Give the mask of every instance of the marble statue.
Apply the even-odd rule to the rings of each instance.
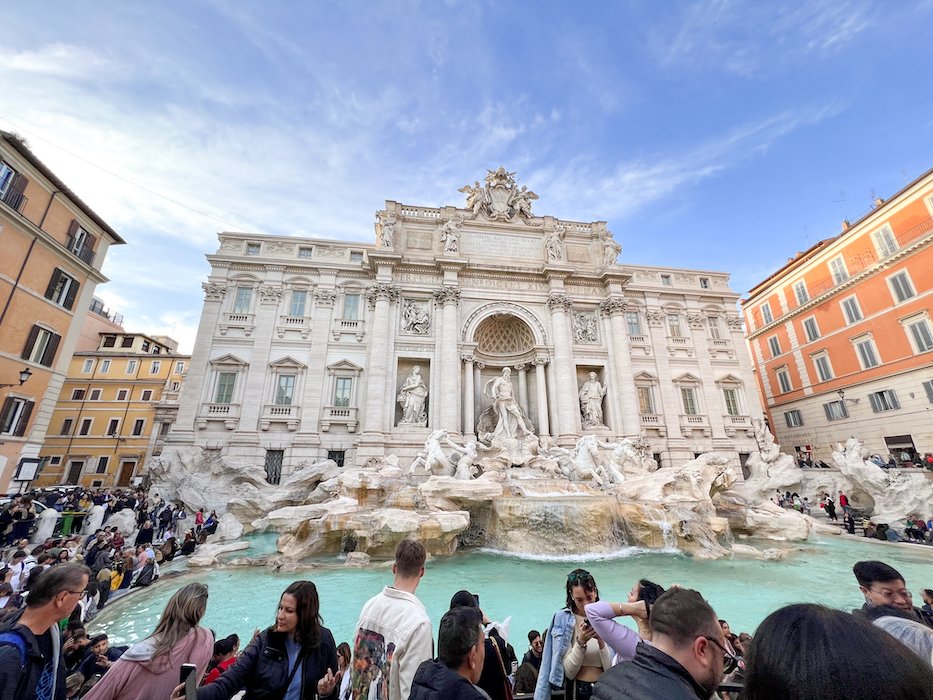
[[[603,264],[608,267],[616,264],[617,259],[623,248],[616,242],[608,231],[602,230],[599,235],[603,248]]]
[[[484,387],[483,394],[493,401],[493,409],[497,418],[495,427],[492,435],[492,439],[502,436],[510,438],[520,437],[533,434],[532,428],[526,421],[522,411],[515,399],[513,387],[510,376],[511,372],[510,368],[504,367],[500,376],[489,380]]]
[[[488,170],[484,186],[475,180],[473,185],[468,184],[458,190],[467,195],[466,209],[471,210],[471,219],[482,213],[491,220],[507,221],[517,216],[529,218],[533,216],[531,209],[531,202],[538,199],[538,195],[523,185],[520,189],[516,184],[515,173],[507,171],[501,166],[495,170]]]
[[[384,248],[392,248],[394,244],[395,234],[395,227],[397,222],[397,218],[395,214],[389,214],[381,222],[380,228],[379,245]]]
[[[597,323],[595,313],[591,312],[576,312],[573,317],[573,327],[574,341],[579,344],[591,344],[598,342],[597,329]]]
[[[475,181],[473,186],[468,184],[458,190],[459,192],[467,194],[467,199],[466,208],[471,210],[472,214],[471,218],[475,218],[480,213],[487,202],[486,197],[486,190],[482,187],[478,181]]]
[[[610,474],[598,461],[598,444],[595,436],[582,436],[571,453],[572,473],[570,479],[575,480],[592,479],[602,486],[607,486],[611,483],[621,483],[625,479],[619,474]],[[614,478],[618,476],[618,482]]]
[[[545,249],[548,262],[558,262],[564,260],[564,237],[565,229],[561,226],[547,233],[545,239]]]
[[[444,254],[450,254],[459,253],[459,244],[463,219],[459,216],[455,216],[440,226],[439,231],[441,240],[444,244]]]
[[[455,479],[464,480],[470,480],[479,472],[475,464],[478,458],[478,454],[480,447],[476,441],[467,441],[463,446],[455,443],[445,436],[445,443],[454,451],[454,455],[451,456],[451,460],[456,460],[456,468],[453,476]]]
[[[531,206],[531,201],[538,199],[537,194],[529,190],[523,185],[520,191],[515,191],[512,197],[511,204],[515,215],[519,215],[527,217],[532,217]]]
[[[397,401],[402,409],[402,415],[399,425],[417,426],[424,427],[427,422],[427,416],[425,410],[425,405],[428,394],[428,390],[421,375],[420,367],[414,366],[410,374],[405,380],[399,390]]]
[[[753,419],[753,429],[756,441],[758,445],[761,458],[766,464],[773,464],[781,454],[780,446],[775,443],[774,436],[769,429],[765,420],[761,419]]]
[[[444,429],[439,429],[432,432],[424,444],[424,448],[415,458],[409,468],[408,473],[412,475],[419,467],[428,473],[441,476],[453,476],[455,471],[441,444],[442,440],[447,438],[448,432]]]
[[[589,372],[587,381],[581,387],[578,393],[582,418],[582,429],[587,429],[605,426],[603,419],[602,401],[607,391],[606,387],[600,383],[595,372]]]
[[[656,461],[650,454],[645,446],[636,440],[626,438],[616,443],[604,442],[598,443],[600,447],[610,450],[609,464],[621,474],[631,476],[641,475],[658,470],[658,465]]]
[[[402,315],[404,324],[403,328],[403,332],[412,334],[423,335],[427,334],[430,327],[430,316],[425,304],[416,301],[411,299],[406,299],[403,306]]]

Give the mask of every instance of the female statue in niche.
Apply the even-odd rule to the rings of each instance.
[[[425,404],[428,394],[428,390],[423,380],[419,366],[414,366],[410,374],[405,380],[399,390],[397,401],[402,409],[402,417],[399,425],[403,424],[425,426],[427,421],[425,410]]]

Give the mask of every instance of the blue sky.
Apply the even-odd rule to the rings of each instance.
[[[101,2],[20,3],[3,11],[4,58],[0,61],[0,127],[14,130],[129,242],[109,254],[104,271],[112,279],[98,294],[125,316],[128,330],[174,334],[190,352],[201,308],[200,284],[209,271],[203,254],[215,251],[220,229],[371,241],[374,213],[388,199],[425,206],[461,203],[457,188],[502,163],[540,196],[534,212],[587,221],[604,218],[624,249],[621,261],[731,271],[733,288],[744,292],[800,250],[840,230],[840,221],[866,213],[874,195],[888,196],[933,165],[933,95],[929,30],[933,23],[933,2],[874,3],[839,0],[786,3],[736,2],[314,2]]]

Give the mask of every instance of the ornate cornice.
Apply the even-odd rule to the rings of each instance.
[[[376,283],[367,290],[366,294],[370,307],[374,307],[379,299],[385,299],[391,302],[397,301],[399,297],[399,288],[393,285],[386,283]]]
[[[652,327],[661,327],[663,326],[666,314],[662,311],[658,309],[650,309],[645,312],[647,320]]]
[[[283,289],[279,286],[261,285],[258,289],[260,303],[265,304],[278,304],[281,300],[283,293]]]
[[[624,298],[616,297],[610,297],[599,303],[599,308],[602,313],[609,316],[621,314],[628,310],[629,305]]]
[[[333,306],[336,298],[336,292],[328,289],[318,289],[313,292],[313,297],[316,304],[323,307],[328,307]]]
[[[687,324],[688,322],[690,328],[693,329],[698,330],[703,328],[705,323],[706,318],[703,314],[697,313],[688,313],[686,316]]]

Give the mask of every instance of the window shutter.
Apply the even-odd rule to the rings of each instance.
[[[924,388],[929,402],[933,403],[933,381],[927,381],[922,383]]]
[[[29,401],[25,402],[17,425],[13,435],[21,437],[25,435],[26,429],[33,409],[34,403]]]
[[[45,294],[45,298],[51,300],[58,285],[58,282],[62,274],[62,270],[56,267],[50,279],[50,281],[47,290]]]
[[[838,403],[840,407],[841,413],[841,414],[845,419],[849,416],[846,405],[845,401],[840,400]]]
[[[97,238],[91,234],[87,232],[85,239],[84,248],[90,251],[94,250]]]
[[[900,407],[898,400],[896,396],[896,392],[893,390],[889,390],[887,393],[890,404],[893,409],[899,409]]]
[[[21,358],[25,360],[28,360],[36,341],[40,329],[37,325],[33,325],[28,336]]]
[[[881,411],[881,404],[879,398],[876,394],[872,393],[873,394],[869,394],[869,398],[873,412],[877,413]]]
[[[69,238],[73,238],[76,236],[79,225],[76,219],[73,219],[69,225],[67,235]]]
[[[13,400],[11,397],[7,397],[4,401],[2,411],[0,411],[0,430],[5,429],[11,412],[13,409]]]
[[[80,287],[80,283],[73,279],[68,289],[64,303],[64,308],[70,310],[72,309]]]
[[[793,427],[792,425],[791,416],[789,412],[785,412],[787,413],[784,413],[785,420],[787,427]]]
[[[61,338],[58,334],[51,334],[51,335],[48,345],[40,363],[48,367],[51,367],[53,363],[55,354],[59,345]]]
[[[831,409],[831,405],[832,404],[828,403],[823,405],[824,410],[827,420],[832,421],[834,418]]]

